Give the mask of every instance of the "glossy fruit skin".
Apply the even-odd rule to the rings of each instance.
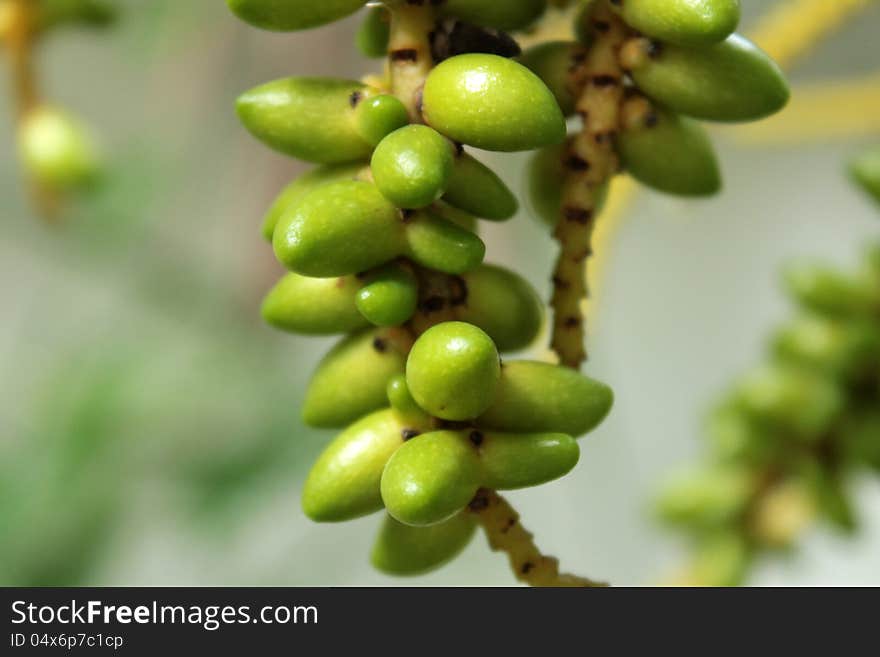
[[[390,134],[381,141],[374,152],[371,162],[371,168],[376,186],[391,201],[400,208],[415,209],[426,207],[442,196],[453,170],[454,156],[454,147],[447,139],[431,128],[423,125],[408,125]]]
[[[404,443],[390,458],[382,475],[381,484],[381,494],[387,510],[392,517],[407,525],[424,526],[436,524],[447,520],[466,507],[476,494],[483,476],[482,465],[475,447],[461,432],[449,431],[436,431],[418,436]]]
[[[386,7],[372,7],[368,11],[356,35],[356,45],[364,56],[372,58],[381,58],[387,55],[390,32],[390,15]]]
[[[334,164],[319,166],[304,174],[293,181],[284,188],[265,215],[261,231],[264,238],[271,243],[275,228],[282,215],[294,204],[319,187],[327,183],[345,180],[354,180],[360,178],[364,172],[368,170],[364,162],[352,163]]]
[[[457,18],[471,24],[500,29],[506,31],[521,29],[531,24],[546,10],[547,0],[447,0],[438,4],[441,16],[447,16]]]
[[[666,42],[692,46],[708,45],[722,41],[734,32],[740,20],[740,0],[626,0],[621,3],[612,3],[612,7],[618,11],[629,25],[647,36]]]
[[[500,375],[500,361],[497,349],[491,338],[481,329],[463,322],[444,322],[429,329],[414,343],[407,360],[406,377],[409,389],[420,406],[436,417],[447,420],[460,421],[478,417],[492,402]]]
[[[402,431],[406,428],[391,409],[383,409],[375,412],[354,423],[339,435],[320,456],[307,477],[302,494],[302,507],[308,517],[318,522],[338,522],[353,519],[380,510],[383,504],[380,492],[380,483],[383,471],[392,454],[403,445]]]
[[[452,171],[447,183],[443,199],[446,203],[484,219],[500,221],[513,217],[518,210],[518,201],[504,182],[489,168],[468,154],[463,152],[456,157]]]
[[[357,101],[368,95],[369,91],[361,82],[326,78],[292,77],[266,83],[244,93],[238,98],[236,107],[239,118],[252,135],[273,149],[296,158],[315,163],[337,163],[368,159],[373,147],[359,134],[354,117]]]
[[[557,433],[535,434],[523,434],[480,432],[479,450],[484,471],[481,485],[487,488],[498,490],[508,490],[536,486],[562,477],[573,469],[579,460],[580,451],[576,440],[570,436]]]
[[[389,515],[386,515],[371,554],[371,563],[379,570],[390,575],[407,576],[420,575],[436,569],[453,559],[469,544],[476,530],[476,522],[472,514],[461,512],[444,522],[426,527],[416,527],[400,523]]]
[[[256,27],[272,31],[293,31],[307,29],[333,22],[353,13],[365,5],[367,0],[227,0],[228,6],[240,19]]]
[[[61,191],[69,191],[88,186],[96,181],[99,171],[99,159],[96,147],[85,127],[63,111],[47,106],[43,106],[31,111],[24,119],[19,129],[19,151],[24,165],[30,175],[43,186]]]
[[[531,432],[557,432],[579,437],[594,429],[607,415],[613,403],[613,391],[607,386],[567,368],[545,363],[530,361],[515,361],[504,364],[493,403],[478,419],[479,426],[502,431]]]
[[[850,164],[849,171],[852,178],[862,189],[878,203],[880,203],[880,147],[876,147],[868,151],[857,158]]]
[[[394,96],[387,94],[382,94],[361,100],[355,110],[355,118],[358,132],[370,145],[375,146],[393,132],[406,126],[409,122],[409,116],[406,108],[401,101]]]
[[[427,209],[416,212],[406,223],[406,248],[402,253],[423,266],[451,274],[461,274],[471,270],[481,263],[485,255],[485,244],[472,232],[443,217],[432,209]]]
[[[565,138],[566,128],[564,118],[552,94],[540,79],[521,64],[495,55],[483,54],[466,54],[447,59],[432,70],[426,81],[423,97],[423,114],[427,123],[439,132],[453,140],[487,150],[502,151],[528,150],[560,142]]]
[[[402,325],[412,317],[416,309],[418,298],[418,284],[414,276],[407,270],[391,264],[378,272],[356,293],[356,306],[361,315],[375,325],[388,327]]]
[[[744,37],[734,34],[721,43],[706,47],[698,48],[670,45],[663,45],[655,56],[646,57],[644,63],[631,71],[632,78],[643,92],[675,112],[701,119],[725,122],[750,121],[766,117],[782,109],[788,101],[790,94],[787,83],[778,65],[762,51]]]
[[[262,315],[266,322],[277,328],[304,335],[330,335],[350,332],[366,327],[369,323],[358,310],[356,303],[357,296],[363,284],[354,276],[335,278],[312,278],[289,272],[277,283],[264,299],[261,309]]]
[[[565,116],[571,116],[575,111],[575,99],[570,91],[568,81],[570,68],[575,54],[583,51],[583,45],[567,41],[548,41],[534,46],[523,52],[518,61],[529,69],[539,77],[553,94],[560,108]]]
[[[463,275],[467,291],[467,299],[458,314],[460,320],[478,326],[490,336],[499,351],[508,352],[526,348],[536,339],[542,327],[544,315],[544,305],[538,294],[526,280],[514,273],[501,267],[485,264]]]
[[[703,128],[696,122],[655,106],[649,124],[622,131],[618,136],[616,146],[625,170],[642,183],[660,191],[681,196],[708,196],[716,194],[721,189],[721,176],[716,156],[711,141]]]
[[[386,389],[389,379],[404,372],[405,358],[381,330],[366,330],[347,337],[335,346],[320,362],[309,383],[302,409],[303,421],[312,427],[342,427],[368,413],[387,405]]]
[[[393,259],[406,249],[406,237],[399,211],[372,183],[357,181],[340,181],[321,186],[283,214],[275,230],[273,241],[274,251],[279,261],[293,271],[309,276],[322,277],[341,276],[365,271]]]

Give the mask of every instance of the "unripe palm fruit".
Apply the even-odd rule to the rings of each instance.
[[[747,504],[754,489],[754,483],[750,472],[746,469],[733,466],[717,466],[707,470],[701,470],[678,473],[667,483],[658,502],[658,514],[667,522],[690,527],[697,530],[720,527],[731,521]]]
[[[426,207],[442,196],[452,173],[454,158],[454,147],[447,139],[431,128],[423,125],[409,125],[393,132],[383,139],[375,149],[371,162],[371,168],[375,184],[386,197],[400,208],[415,209]]]
[[[867,152],[855,159],[850,165],[849,169],[851,177],[876,201],[880,204],[880,146]]]
[[[404,372],[405,358],[385,332],[378,330],[368,330],[347,337],[335,346],[320,362],[309,383],[302,409],[303,420],[308,425],[318,427],[341,427],[366,414],[387,405],[386,389],[389,379]]]
[[[477,417],[492,403],[500,375],[500,358],[493,340],[483,331],[475,326],[462,322],[445,322],[428,329],[414,344],[407,359],[406,370],[407,384],[414,398],[421,407],[436,417],[447,420],[460,421]]]
[[[390,575],[409,576],[423,574],[436,569],[453,559],[469,544],[476,530],[476,521],[472,514],[461,512],[444,522],[425,527],[418,527],[402,524],[389,515],[386,515],[371,554],[371,562],[379,570]]]
[[[383,471],[392,454],[404,444],[403,433],[407,428],[393,410],[385,409],[375,412],[359,420],[344,430],[325,450],[318,459],[307,476],[302,495],[302,507],[307,516],[318,522],[336,522],[348,520],[380,510],[382,506],[380,483]]]
[[[841,321],[818,316],[805,316],[787,326],[776,335],[774,342],[774,352],[780,358],[840,377],[852,377],[880,366],[880,335],[875,327],[867,323],[855,321]]]
[[[361,314],[373,324],[379,326],[395,326],[403,324],[412,317],[416,309],[418,298],[418,284],[412,273],[396,265],[389,265],[374,274],[370,279],[356,294],[356,305]]]
[[[769,432],[752,418],[738,404],[727,401],[710,413],[707,424],[707,435],[712,445],[714,453],[721,462],[756,463],[764,464],[772,460],[779,450],[780,442],[773,433]],[[786,445],[782,449],[789,449]]]
[[[487,150],[502,151],[528,150],[561,142],[566,134],[565,120],[552,94],[540,79],[521,64],[495,55],[483,54],[466,54],[447,59],[432,70],[425,83],[422,110],[426,122],[441,133],[453,140]]]
[[[539,150],[532,157],[528,166],[527,177],[527,196],[531,214],[549,227],[554,228],[558,225],[562,212],[562,202],[567,174],[564,158],[567,144],[560,144]],[[602,212],[610,186],[606,182],[597,192],[596,213]]]
[[[358,310],[356,300],[362,284],[355,276],[332,278],[312,278],[289,272],[278,282],[264,299],[261,310],[263,318],[274,327],[284,330],[306,335],[328,335],[346,333],[368,326],[368,322]]]
[[[373,147],[359,132],[356,120],[356,108],[372,92],[360,82],[325,78],[305,78],[295,77],[272,81],[245,92],[237,100],[237,113],[244,126],[257,138],[273,149],[303,160],[318,163],[336,163],[368,159]]]
[[[733,587],[741,584],[746,574],[751,556],[749,546],[745,538],[736,533],[723,532],[718,534],[713,533],[703,538],[695,556],[692,571],[693,584],[697,586],[722,587]]]
[[[388,461],[381,479],[381,494],[387,511],[397,520],[408,525],[423,526],[436,524],[447,520],[466,507],[474,497],[481,484],[484,475],[478,452],[465,433],[452,431],[437,431],[415,437],[396,450]]]
[[[366,57],[375,58],[385,57],[387,54],[390,35],[390,12],[384,7],[372,7],[368,11],[356,35],[356,44],[361,53]]]
[[[472,24],[508,31],[521,29],[531,24],[546,10],[547,0],[446,0],[438,3],[441,16],[456,18]]]
[[[335,21],[353,13],[366,4],[367,0],[227,0],[228,7],[242,20],[256,27],[273,31],[291,31],[307,29]]]
[[[358,103],[354,113],[358,132],[370,145],[375,146],[381,143],[388,135],[405,126],[409,123],[409,116],[406,108],[400,100],[394,96],[387,94],[380,95],[364,99]]]
[[[730,122],[757,120],[777,112],[787,104],[790,93],[787,83],[777,64],[756,46],[742,36],[734,34],[721,43],[699,48],[671,45],[650,48],[635,62],[630,73],[639,88],[650,97],[676,112],[701,119]]]
[[[430,208],[416,212],[406,219],[405,235],[407,244],[405,251],[401,253],[423,266],[451,274],[461,274],[471,270],[481,263],[485,254],[485,244],[472,232],[445,218]]]
[[[522,350],[530,345],[541,330],[544,315],[542,302],[537,293],[527,281],[513,272],[497,266],[484,264],[462,276],[467,289],[467,296],[465,302],[458,311],[458,318],[462,321],[478,326],[490,336],[500,352]]]
[[[68,191],[87,186],[94,182],[99,172],[99,166],[97,150],[86,128],[76,120],[60,110],[45,106],[29,112],[25,117],[19,129],[19,146],[21,158],[28,173],[41,185],[60,191]]]
[[[523,52],[518,61],[538,76],[552,92],[560,108],[565,116],[571,116],[575,111],[575,99],[569,87],[569,72],[575,55],[583,52],[584,48],[581,44],[565,41],[549,41],[534,46]]]
[[[111,4],[102,0],[42,0],[37,7],[36,26],[37,30],[41,31],[52,28],[58,25],[76,23],[92,27],[104,27],[114,22],[118,16],[117,8]]]
[[[848,454],[855,462],[880,471],[880,410],[873,409],[860,417],[850,420],[844,428],[844,441]]]
[[[564,434],[552,433],[515,434],[474,431],[467,436],[472,443],[477,443],[484,471],[481,486],[496,490],[508,490],[536,486],[560,478],[572,470],[579,460],[580,451],[576,439]]]
[[[813,311],[835,317],[873,317],[880,309],[880,285],[868,275],[862,278],[847,275],[821,265],[804,261],[789,267],[785,274],[786,287],[800,304]]]
[[[461,152],[455,159],[451,175],[448,181],[443,199],[446,203],[484,219],[499,221],[508,219],[514,216],[518,209],[518,201],[504,182],[489,168],[468,154]]]
[[[392,407],[405,422],[409,422],[414,426],[430,426],[432,419],[417,403],[410,393],[404,374],[399,374],[394,376],[389,380],[386,388],[388,400]]]
[[[546,432],[557,432],[579,437],[594,429],[607,415],[613,403],[613,391],[607,386],[567,368],[546,363],[527,361],[516,361],[503,364],[499,385],[492,404],[477,420],[478,426],[497,430],[541,433]]]
[[[703,128],[695,121],[682,117],[658,107],[651,107],[644,98],[635,98],[626,102],[629,107],[637,106],[636,111],[643,115],[625,124],[618,136],[616,146],[625,170],[642,183],[663,192],[684,196],[706,196],[716,194],[721,189],[721,176],[712,143]]]
[[[294,204],[322,185],[332,182],[358,179],[364,171],[368,171],[367,166],[361,162],[355,163],[331,164],[317,167],[296,179],[286,186],[276,199],[264,217],[262,228],[262,234],[264,238],[271,242],[273,237],[275,228],[281,216]]]
[[[672,43],[695,46],[712,44],[722,41],[734,32],[740,20],[739,0],[624,0],[610,3],[630,26],[649,37]]]

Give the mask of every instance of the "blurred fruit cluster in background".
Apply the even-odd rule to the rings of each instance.
[[[263,81],[294,74],[360,77],[374,67],[352,47],[360,16],[320,30],[289,35],[258,32],[235,19],[222,2],[119,0],[119,19],[109,31],[64,30],[39,48],[39,78],[51,101],[94,125],[106,168],[96,188],[69,201],[59,226],[38,222],[18,163],[13,102],[0,102],[0,540],[0,584],[197,585],[510,584],[506,563],[477,539],[453,565],[418,580],[397,580],[376,573],[367,562],[377,518],[334,526],[313,525],[300,511],[300,489],[309,466],[334,434],[305,428],[298,414],[307,377],[333,340],[288,337],[263,324],[258,306],[282,272],[259,233],[263,211],[302,167],[259,146],[241,127],[234,113],[235,96]],[[880,140],[880,63],[876,50],[880,2],[870,6],[789,69],[795,95],[791,108],[762,126],[713,128],[725,179],[725,192],[710,201],[682,201],[645,191],[632,201],[607,243],[599,295],[591,307],[591,361],[586,371],[615,387],[616,407],[604,425],[582,442],[581,467],[560,482],[510,495],[544,549],[560,557],[567,570],[589,572],[617,584],[657,583],[682,563],[685,546],[653,518],[655,493],[670,471],[699,459],[705,448],[705,416],[742,372],[759,363],[774,328],[791,318],[781,276],[784,264],[809,255],[851,272],[868,243],[880,239],[880,210],[846,178],[846,163]],[[880,480],[861,473],[851,487],[860,530],[853,535],[818,526],[801,539],[799,549],[760,562],[751,584],[880,584]],[[490,261],[509,265],[539,285],[546,299],[555,250],[548,228],[523,209],[513,223],[483,232]],[[527,155],[486,157],[513,189],[524,191]],[[743,0],[744,26],[747,31],[778,1]],[[798,92],[830,99],[805,111]],[[540,342],[530,355],[545,355]]]

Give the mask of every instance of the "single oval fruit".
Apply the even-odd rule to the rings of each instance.
[[[805,261],[790,266],[785,273],[785,282],[789,293],[803,306],[815,312],[833,317],[864,318],[876,316],[880,309],[880,282],[870,274],[858,277],[844,274],[816,263]]]
[[[697,122],[676,115],[661,108],[653,107],[645,120],[619,132],[616,146],[625,170],[642,183],[663,192],[685,196],[706,196],[715,194],[721,189],[721,177],[716,156],[710,140],[704,129]]]
[[[500,359],[494,343],[486,333],[473,325],[462,322],[445,322],[431,328],[419,337],[413,346],[407,359],[406,372],[407,383],[412,394],[421,407],[433,415],[446,420],[460,421],[477,417],[492,403],[498,383],[500,372]]]
[[[387,405],[386,390],[389,379],[405,371],[405,358],[385,332],[377,330],[368,330],[347,337],[337,344],[320,362],[309,383],[302,409],[303,420],[306,424],[316,427],[341,427],[372,411]]]
[[[391,16],[389,10],[383,6],[370,8],[356,34],[356,44],[362,55],[372,58],[381,58],[387,56],[390,33],[390,22]]]
[[[686,471],[675,474],[665,485],[658,503],[658,513],[667,523],[705,528],[718,528],[732,521],[748,503],[754,490],[754,481],[750,471],[744,468],[735,466],[716,466],[709,470]]]
[[[356,11],[366,4],[367,0],[227,0],[228,6],[240,19],[256,27],[273,31],[295,31],[320,26],[340,19]]]
[[[274,252],[279,261],[291,270],[308,276],[323,277],[341,276],[365,271],[389,261],[405,251],[407,244],[404,226],[399,210],[371,183],[359,181],[341,181],[324,185],[309,194],[283,214],[276,228],[273,239]]]
[[[540,332],[544,318],[543,304],[537,293],[527,281],[513,272],[497,266],[484,264],[463,275],[467,291],[465,302],[456,313],[460,320],[478,326],[490,336],[499,351],[514,351],[525,348],[531,344]]]
[[[329,335],[351,332],[365,327],[369,324],[358,310],[356,299],[362,283],[354,276],[334,278],[310,278],[291,272],[285,275],[272,289],[264,299],[261,309],[262,317],[271,325],[280,329],[306,335]]]
[[[40,32],[48,30],[60,25],[77,24],[94,28],[104,28],[114,23],[118,17],[118,8],[111,3],[100,0],[43,0],[36,8],[35,29]]]
[[[517,361],[504,364],[493,403],[477,421],[478,426],[503,431],[532,432],[557,432],[579,437],[592,430],[606,417],[613,403],[613,392],[608,386],[570,369],[551,364],[531,361]]]
[[[30,175],[41,185],[60,191],[67,191],[88,186],[96,180],[99,172],[99,159],[96,146],[86,128],[66,113],[48,106],[43,106],[31,111],[24,117],[19,129],[19,151],[24,166]]]
[[[546,10],[547,0],[447,0],[438,4],[441,16],[450,16],[472,24],[508,31],[521,29],[531,24]]]
[[[355,109],[371,92],[361,82],[326,78],[293,77],[269,82],[246,92],[238,98],[236,108],[239,118],[251,134],[273,149],[302,160],[318,163],[336,163],[368,159],[373,147],[358,131],[355,119]]]
[[[880,362],[880,334],[870,322],[844,321],[818,316],[804,316],[791,323],[777,334],[773,342],[774,352],[779,358],[839,377],[855,377],[877,367]]]
[[[418,299],[418,284],[412,273],[398,266],[391,265],[384,268],[373,276],[356,294],[356,305],[361,314],[373,324],[379,326],[395,326],[403,324],[411,318],[415,312]]]
[[[389,514],[404,524],[419,526],[433,525],[447,520],[466,507],[475,496],[484,475],[477,451],[467,437],[466,433],[451,431],[439,431],[424,434],[410,440],[394,452],[386,466],[381,478],[381,495]]]
[[[287,185],[278,196],[264,217],[262,228],[262,234],[264,238],[271,242],[273,237],[275,228],[282,215],[294,204],[322,185],[332,182],[358,179],[367,168],[364,162],[335,164],[320,166],[304,174]]]
[[[399,374],[394,376],[389,380],[386,388],[388,399],[392,407],[404,421],[410,422],[415,426],[430,426],[432,419],[417,403],[409,391],[404,374]]]
[[[408,125],[390,134],[381,141],[374,152],[371,162],[371,168],[376,186],[391,201],[400,208],[415,209],[428,206],[442,196],[453,170],[454,147],[447,139],[431,128],[423,125]]]
[[[776,63],[756,46],[742,36],[734,34],[721,43],[700,48],[671,45],[664,45],[644,58],[630,73],[637,85],[644,93],[676,112],[697,118],[725,122],[750,121],[771,115],[783,108],[789,100],[790,92],[784,76]]]
[[[509,490],[539,485],[560,478],[572,470],[579,460],[580,451],[576,440],[568,435],[555,433],[517,434],[473,431],[469,437],[472,442],[479,442],[478,447],[485,475],[480,485],[495,490]]]
[[[302,507],[308,517],[318,522],[336,522],[348,520],[381,510],[383,504],[380,489],[380,483],[385,466],[392,455],[405,442],[402,433],[405,428],[392,410],[384,409],[370,414],[345,429],[322,453],[307,476],[302,495]]]
[[[565,138],[566,130],[565,120],[552,94],[538,77],[519,63],[495,55],[483,54],[466,54],[447,59],[432,70],[425,83],[422,109],[426,122],[441,133],[453,140],[487,150],[502,151],[528,150],[560,142]]]
[[[380,94],[380,95],[364,99],[358,103],[355,112],[355,119],[358,132],[370,145],[375,146],[393,132],[406,126],[409,122],[409,115],[407,109],[399,99],[389,94]]]
[[[445,202],[467,212],[485,219],[499,221],[508,219],[514,216],[518,209],[518,201],[504,182],[489,168],[468,154],[463,152],[456,158],[443,198]]]
[[[624,2],[610,3],[629,25],[647,36],[667,42],[685,45],[707,45],[722,41],[734,32],[740,20],[740,0],[625,0]]]
[[[417,212],[407,219],[405,234],[407,245],[402,253],[423,266],[450,274],[461,274],[471,270],[481,263],[485,255],[485,245],[479,237],[469,230],[428,209]]]
[[[584,48],[581,44],[568,41],[548,41],[534,46],[524,51],[517,60],[538,76],[553,94],[564,115],[569,116],[575,112],[575,105],[576,101],[570,89],[569,82],[569,73],[575,56],[584,52]]]
[[[389,515],[386,515],[371,554],[371,562],[379,570],[390,575],[407,576],[424,574],[440,567],[454,558],[469,544],[476,530],[476,521],[472,515],[466,512],[462,512],[441,523],[425,527],[415,527],[401,523]]]

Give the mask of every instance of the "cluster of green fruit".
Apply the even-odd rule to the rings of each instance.
[[[671,482],[660,499],[659,512],[668,523],[688,533],[697,543],[697,556],[688,581],[708,585],[736,585],[744,579],[752,562],[764,552],[789,548],[816,514],[848,532],[856,527],[856,519],[846,483],[853,470],[867,468],[880,473],[880,244],[867,251],[862,267],[851,275],[818,264],[806,263],[795,266],[787,273],[787,288],[802,310],[801,316],[780,330],[773,341],[770,361],[743,378],[711,416],[707,434],[712,446],[710,463]]]

